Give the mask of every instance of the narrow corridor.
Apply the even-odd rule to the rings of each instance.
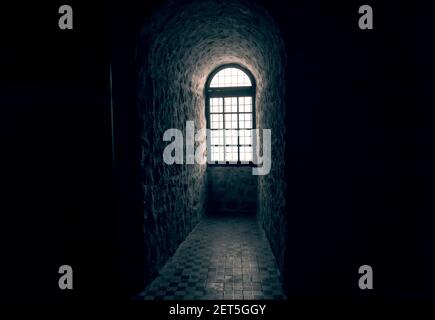
[[[140,295],[140,299],[151,300],[194,300],[199,299],[208,300],[223,299],[228,300],[277,299],[285,299],[281,286],[280,275],[273,255],[266,239],[255,218],[243,216],[210,216],[204,218],[181,245],[162,270],[160,274]]]

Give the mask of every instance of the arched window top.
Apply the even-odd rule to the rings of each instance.
[[[216,73],[211,80],[210,84],[210,88],[225,87],[251,87],[252,83],[250,77],[244,72],[240,69],[235,67],[225,67]]]

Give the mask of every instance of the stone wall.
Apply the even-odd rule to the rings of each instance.
[[[252,214],[256,212],[257,206],[257,176],[252,175],[252,167],[236,167],[214,166],[209,166],[207,170],[209,190],[208,191],[208,209],[209,213],[223,214],[227,213],[244,214]]]
[[[178,164],[168,165],[163,162],[163,150],[170,142],[163,142],[163,133],[170,128],[181,129],[185,137],[186,120],[194,121],[196,128],[205,126],[205,118],[203,110],[203,100],[200,93],[190,90],[186,79],[175,79],[183,65],[183,61],[173,61],[178,63],[168,64],[164,70],[144,67],[141,71],[139,94],[139,107],[141,118],[144,124],[141,135],[142,151],[141,173],[143,186],[144,202],[144,208],[145,263],[148,274],[148,281],[154,276],[198,222],[205,213],[207,177],[205,173],[205,165],[186,165]],[[160,59],[159,55],[150,54],[151,58]]]
[[[258,219],[270,243],[271,247],[281,271],[283,272],[286,247],[286,239],[287,221],[285,203],[285,141],[284,137],[285,133],[285,122],[284,83],[281,65],[271,63],[266,66],[267,74],[267,81],[264,82],[263,95],[258,95],[257,102],[257,128],[271,130],[271,156],[272,162],[269,174],[258,176]]]
[[[238,63],[251,71],[257,82],[256,100],[257,104],[257,128],[272,128],[273,152],[272,170],[269,175],[259,178],[258,209],[259,220],[268,238],[281,268],[285,250],[284,173],[283,159],[284,147],[283,135],[284,131],[284,70],[286,55],[279,31],[273,20],[267,12],[252,1],[220,1],[214,0],[194,1],[193,0],[172,2],[158,12],[144,27],[138,44],[137,57],[139,71],[139,109],[143,123],[142,138],[142,174],[144,198],[144,226],[147,268],[151,274],[158,270],[199,220],[204,211],[206,200],[207,175],[204,165],[163,165],[162,156],[164,145],[162,141],[163,132],[169,128],[184,128],[186,120],[194,120],[196,128],[205,127],[204,88],[207,77],[218,66],[229,63]]]

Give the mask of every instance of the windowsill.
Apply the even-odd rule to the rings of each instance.
[[[237,163],[231,162],[233,163],[228,162],[226,163],[207,163],[207,166],[216,167],[256,167],[258,166],[253,163]]]

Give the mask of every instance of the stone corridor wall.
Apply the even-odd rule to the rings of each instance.
[[[141,136],[142,154],[141,171],[144,200],[144,226],[145,248],[145,261],[149,279],[153,278],[176,249],[200,220],[205,211],[207,179],[205,172],[205,165],[190,165],[178,164],[168,165],[163,162],[163,150],[170,142],[163,142],[163,135],[166,130],[172,128],[181,129],[185,138],[185,132],[186,120],[194,121],[195,127],[199,128],[205,126],[205,118],[203,110],[203,100],[200,93],[188,88],[187,79],[176,78],[183,67],[183,61],[173,61],[179,63],[168,64],[165,69],[152,69],[147,65],[141,71],[139,93],[139,107],[141,118],[144,124]],[[158,59],[159,55],[149,55]]]
[[[266,64],[265,71],[267,70],[267,81],[263,82],[262,94],[257,96],[257,112],[256,119],[258,128],[271,130],[271,156],[272,162],[269,174],[258,176],[258,219],[268,239],[281,271],[283,270],[286,249],[287,225],[285,202],[285,141],[284,137],[285,133],[285,126],[284,77],[282,66],[274,62],[274,60],[269,60],[269,64]]]
[[[204,165],[182,165],[178,164],[168,165],[163,162],[163,151],[168,142],[164,142],[162,138],[165,131],[170,128],[179,128],[184,130],[186,120],[191,120],[200,125],[204,123],[204,118],[198,103],[198,96],[193,92],[182,90],[178,87],[171,88],[162,78],[151,82],[154,90],[154,100],[141,100],[144,112],[142,116],[145,124],[142,135],[142,143],[143,151],[141,164],[144,198],[144,230],[146,250],[146,262],[149,266],[151,273],[157,271],[175,251],[178,246],[193,228],[198,223],[205,211],[207,178]],[[153,108],[149,109],[151,102]]]
[[[271,174],[258,179],[258,217],[281,268],[284,253],[285,231],[283,154],[284,150],[284,94],[283,85],[286,54],[278,28],[268,13],[252,1],[224,1],[212,0],[194,1],[173,1],[156,13],[143,29],[138,43],[137,58],[139,73],[139,110],[143,123],[142,138],[142,175],[144,199],[144,227],[147,268],[152,275],[159,269],[204,214],[207,198],[207,178],[205,165],[165,165],[161,159],[165,144],[162,140],[163,132],[169,128],[184,129],[186,120],[194,120],[196,129],[205,127],[204,87],[208,76],[216,67],[229,63],[238,63],[251,71],[257,82],[257,128],[271,128],[273,140],[273,158]]]
[[[255,214],[257,207],[257,177],[252,174],[252,167],[240,167],[210,166],[207,168],[208,184],[209,188],[208,193],[208,209],[209,213],[222,214],[228,213],[239,214]]]

